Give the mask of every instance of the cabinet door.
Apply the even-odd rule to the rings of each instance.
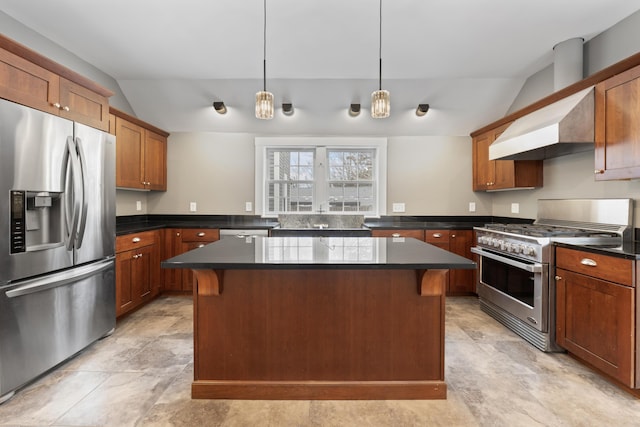
[[[59,76],[26,60],[0,48],[0,97],[18,103],[53,114],[58,115],[60,109],[54,105],[59,103],[59,90],[60,80]]]
[[[104,131],[109,131],[109,109],[108,98],[98,94],[84,87],[60,77],[60,116],[70,119]]]
[[[162,259],[164,260],[179,255],[182,250],[181,229],[165,229],[163,232],[163,252]],[[162,289],[168,291],[182,291],[182,281],[183,273],[181,269],[162,269],[161,274]]]
[[[182,291],[192,291],[195,278],[191,269],[182,269]],[[208,243],[204,242],[186,242],[182,244],[182,253],[205,246]]]
[[[145,189],[143,172],[144,162],[144,129],[136,124],[131,123],[116,116],[116,187]]]
[[[133,258],[132,259],[133,251],[129,251],[116,254],[115,263],[116,261],[116,278],[115,282],[116,286],[116,316],[120,316],[134,307],[134,296],[133,283],[131,279]]]
[[[144,166],[144,172],[145,180],[148,184],[146,188],[153,190],[157,190],[166,191],[167,184],[166,177],[166,172],[167,138],[149,130],[145,130],[145,143]]]
[[[596,180],[607,180],[640,178],[640,65],[596,85],[595,98],[595,176]]]
[[[473,167],[474,171],[473,176],[473,191],[481,191],[490,189],[495,180],[495,162],[489,160],[489,147],[493,140],[493,135],[490,131],[474,138],[473,141]]]
[[[131,274],[131,281],[133,282],[134,296],[134,301],[139,303],[154,297],[154,287],[157,282],[157,278],[155,272],[157,268],[157,259],[156,259],[153,246],[147,246],[133,251],[131,256],[133,260]]]
[[[634,289],[626,286],[561,269],[556,269],[557,308],[556,331],[558,344],[585,361],[628,386],[633,388],[634,368],[633,357],[634,353],[635,333],[634,326],[635,322]]]
[[[449,288],[448,290],[450,294],[470,294],[475,293],[475,285],[474,281],[473,270],[455,270],[450,270],[449,277]],[[450,237],[450,251],[456,254],[469,259],[473,259],[471,249],[473,238],[473,230],[452,230]]]

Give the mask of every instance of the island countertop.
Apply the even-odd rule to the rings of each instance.
[[[216,269],[345,269],[475,269],[476,265],[473,261],[413,238],[341,237],[247,237],[224,239],[166,260],[161,263],[162,268]]]

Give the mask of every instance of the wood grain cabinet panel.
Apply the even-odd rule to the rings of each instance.
[[[556,274],[556,339],[558,344],[579,358],[631,388],[635,388],[635,363],[634,359],[635,339],[635,287],[614,282],[610,280],[622,277],[626,280],[632,272],[633,261],[564,248],[558,248],[556,252],[557,265]],[[595,265],[593,258],[599,256]]]
[[[640,178],[640,65],[600,83],[596,85],[595,98],[595,112],[596,116],[595,129],[595,180],[608,180]]]
[[[146,303],[159,294],[160,267],[160,248],[157,230],[143,233],[118,236],[116,242],[116,316],[120,316]]]
[[[531,161],[515,160],[489,160],[489,146],[507,129],[508,123],[497,128],[474,137],[472,142],[473,172],[473,191],[484,191],[543,187],[543,162],[539,160]]]
[[[113,113],[116,109],[111,108],[111,121],[115,121],[114,132],[116,136],[116,186],[120,188],[166,191],[167,185],[167,165],[166,161],[167,151],[167,138],[168,134],[158,130],[148,128],[144,123],[121,112]]]
[[[109,111],[108,98],[112,93],[92,82],[16,43],[0,35],[0,97],[11,101],[66,118],[107,132],[109,126],[108,115]],[[69,80],[73,78],[83,83],[81,84]],[[50,67],[45,69],[40,63]],[[18,52],[25,57],[14,53]]]
[[[207,228],[191,228],[187,229],[164,229],[163,259],[167,259],[216,241],[220,238],[219,229]],[[191,292],[193,288],[194,275],[190,269],[162,269],[162,289],[169,291]]]

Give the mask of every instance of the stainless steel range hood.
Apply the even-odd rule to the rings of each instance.
[[[545,107],[535,111],[514,121],[495,142],[489,146],[489,160],[540,160],[594,149],[594,90],[592,86]]]

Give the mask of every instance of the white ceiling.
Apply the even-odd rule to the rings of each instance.
[[[379,9],[378,0],[267,0],[267,89],[274,93],[278,107],[283,102],[293,102],[296,114],[286,118],[278,108],[272,121],[257,120],[253,114],[255,92],[262,89],[263,27],[263,0],[17,0],[0,0],[0,10],[114,77],[138,117],[171,132],[186,131],[248,132],[261,134],[464,135],[504,115],[527,77],[552,62],[552,46],[575,36],[589,39],[640,9],[640,0],[384,0],[382,14],[382,86],[391,92],[392,110],[390,119],[372,119],[368,113],[370,93],[378,87]],[[357,118],[348,117],[347,108],[351,102],[361,102],[364,112]],[[210,105],[215,100],[223,100],[230,111],[222,117]],[[413,114],[418,103],[430,103],[431,109],[423,119]]]

